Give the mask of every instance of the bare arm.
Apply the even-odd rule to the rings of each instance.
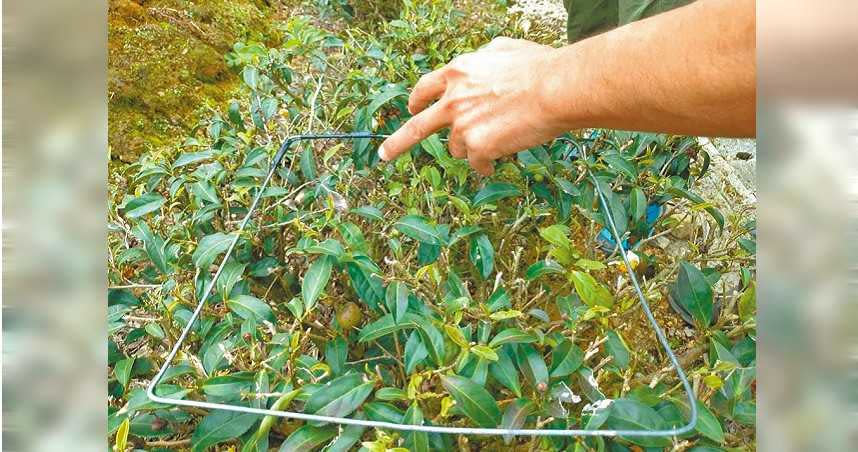
[[[415,116],[383,143],[379,151],[381,158],[391,160],[439,129],[451,127],[450,150],[454,157],[466,158],[479,173],[487,175],[493,171],[492,160],[544,142],[568,130],[595,127],[666,132],[693,135],[754,136],[755,127],[755,9],[753,0],[701,0],[684,7],[646,19],[559,49],[520,40],[498,38],[481,50],[457,57],[446,66],[422,77],[410,95],[409,108]]]

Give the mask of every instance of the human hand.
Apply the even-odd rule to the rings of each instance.
[[[529,41],[501,37],[495,39],[476,52],[460,55],[443,67],[421,77],[409,97],[408,109],[414,116],[383,142],[379,149],[380,158],[387,161],[394,159],[430,135],[443,128],[450,127],[449,149],[452,157],[468,159],[470,165],[479,173],[487,177],[494,172],[493,160],[545,142],[566,130],[548,107],[544,82],[546,73],[558,69],[551,66],[550,58],[555,49]]]

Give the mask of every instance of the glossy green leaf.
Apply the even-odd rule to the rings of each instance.
[[[725,434],[722,426],[718,419],[711,410],[707,407],[699,400],[695,400],[698,411],[698,421],[696,425],[695,430],[711,440],[719,444],[723,443],[725,439]]]
[[[365,404],[363,408],[367,416],[371,420],[376,421],[396,423],[398,424],[402,422],[404,415],[403,411],[391,404],[383,402],[370,402]]]
[[[549,373],[543,357],[531,344],[522,344],[518,346],[518,365],[524,375],[531,383],[535,388],[541,384],[547,384],[549,379]]]
[[[638,187],[634,187],[631,191],[629,199],[630,205],[630,214],[633,221],[639,222],[645,218],[647,207],[647,199],[642,189]]]
[[[249,295],[238,295],[235,299],[231,299],[226,302],[229,309],[244,319],[251,319],[261,323],[267,321],[274,323],[276,320],[272,310],[264,301]]]
[[[675,301],[683,307],[691,316],[700,327],[708,327],[712,322],[714,315],[713,292],[711,287],[705,276],[698,268],[687,262],[683,261],[679,265],[678,277],[674,294],[679,298]]]
[[[345,369],[345,366],[348,355],[348,344],[342,336],[337,336],[334,340],[328,341],[325,347],[325,359],[330,368],[333,375],[338,376],[342,375]]]
[[[528,416],[535,412],[536,408],[535,404],[529,400],[525,399],[517,399],[508,404],[504,412],[501,424],[501,428],[510,429],[519,429],[523,427]],[[504,435],[504,443],[508,445],[512,442],[513,436],[509,435]]]
[[[471,262],[479,271],[479,275],[484,279],[488,279],[492,272],[494,267],[494,247],[486,234],[479,234],[472,237],[470,243],[470,248],[469,257]]]
[[[408,328],[414,328],[413,323],[400,322],[396,322],[393,314],[386,314],[375,321],[363,327],[358,336],[358,342],[365,342],[372,341],[397,331]]]
[[[395,228],[404,234],[418,241],[432,245],[438,245],[442,243],[441,237],[436,227],[428,223],[425,218],[415,215],[408,215],[399,219],[394,225]]]
[[[195,163],[206,160],[211,159],[214,155],[213,151],[207,150],[209,151],[192,152],[188,153],[183,153],[174,161],[173,166],[174,169],[178,168]]]
[[[497,182],[490,183],[480,190],[473,198],[473,204],[475,207],[488,203],[493,203],[499,200],[515,196],[521,196],[521,191],[515,186],[509,183]]]
[[[544,275],[551,274],[560,274],[565,273],[565,269],[561,265],[554,261],[549,259],[541,260],[531,265],[526,269],[525,274],[526,279],[530,281],[538,278]]]
[[[158,210],[166,201],[164,197],[157,193],[148,193],[130,200],[126,203],[123,210],[126,218],[132,219],[137,218]]]
[[[569,249],[571,247],[571,243],[568,237],[570,231],[568,226],[560,224],[555,224],[538,230],[541,237],[550,243],[556,246]]]
[[[406,373],[412,373],[421,362],[428,356],[428,352],[421,339],[419,332],[413,331],[410,335],[405,346],[405,359]]]
[[[508,347],[502,347],[498,352],[498,361],[489,364],[489,372],[494,379],[514,393],[517,396],[521,397],[521,389],[519,375]]]
[[[388,310],[393,314],[395,322],[400,322],[405,316],[407,310],[410,293],[407,286],[403,283],[396,281],[389,284],[386,291],[385,304]]]
[[[430,450],[428,438],[428,434],[424,432],[409,432],[405,434],[406,445],[411,452],[427,452]],[[413,402],[406,411],[403,418],[403,423],[413,425],[423,425],[424,421],[423,414],[416,402]]]
[[[218,232],[204,237],[200,240],[192,256],[193,262],[196,268],[207,272],[217,257],[219,255],[227,250],[235,238],[235,234],[226,234]]]
[[[534,335],[517,328],[508,328],[495,335],[489,343],[489,347],[496,347],[510,343],[530,343],[535,342],[539,339]]]
[[[620,369],[624,369],[628,368],[630,360],[630,352],[622,337],[615,330],[609,330],[606,332],[607,340],[605,344],[607,354],[613,358],[610,364]]]
[[[615,399],[610,406],[610,413],[605,424],[610,428],[628,430],[659,430],[665,428],[665,423],[663,419],[654,409],[638,401],[630,399]],[[667,447],[672,443],[669,437],[657,437],[629,436],[631,437],[622,437],[635,444],[646,447]]]
[[[376,309],[379,303],[383,301],[385,294],[385,290],[378,275],[370,272],[368,270],[354,262],[347,262],[346,267],[352,286],[360,298],[371,308]]]
[[[117,362],[114,366],[114,374],[118,382],[126,389],[130,380],[132,368],[135,360],[135,358],[131,357]]]
[[[251,414],[220,410],[214,410],[207,414],[197,426],[191,438],[192,451],[197,452],[201,452],[216,444],[236,438],[245,433],[261,416]]]
[[[473,354],[488,361],[498,361],[499,358],[496,352],[490,347],[483,345],[473,345],[470,350]]]
[[[602,157],[606,162],[610,168],[624,175],[632,181],[637,180],[637,170],[634,165],[618,154],[614,153],[604,154]]]
[[[133,231],[134,235],[144,243],[144,247],[149,258],[158,270],[163,274],[169,274],[170,272],[167,266],[167,259],[165,249],[165,243],[163,239],[152,231],[146,223],[141,221],[134,227]]]
[[[343,425],[339,430],[339,434],[336,439],[323,449],[324,452],[347,452],[353,450],[353,448],[360,440],[367,428],[360,425]],[[353,417],[363,419],[363,417],[360,412]]]
[[[335,426],[329,426],[319,427],[311,425],[305,425],[292,432],[290,436],[281,444],[279,452],[309,452],[314,451],[336,436],[339,429]]]
[[[218,278],[216,285],[217,291],[223,301],[229,299],[231,292],[236,283],[240,281],[246,268],[246,264],[233,261],[229,261],[225,266]]]
[[[333,258],[330,256],[321,256],[311,264],[302,281],[302,297],[304,304],[305,312],[310,312],[315,305],[318,298],[329,282],[333,265]]]
[[[375,398],[379,400],[388,401],[403,401],[408,399],[407,395],[405,391],[399,388],[390,387],[386,387],[378,390],[375,394]]]
[[[257,89],[259,78],[259,72],[256,66],[248,65],[243,68],[242,77],[244,82],[247,86],[253,90]]]
[[[614,297],[606,288],[595,280],[592,276],[587,273],[579,271],[573,271],[569,273],[569,279],[573,282],[576,292],[583,302],[591,307],[598,306],[610,308],[614,305]]]
[[[371,221],[384,221],[384,216],[383,212],[379,209],[373,206],[364,206],[352,209],[351,212]]]
[[[567,339],[558,344],[553,350],[550,371],[550,377],[555,378],[564,377],[573,373],[583,364],[584,352],[575,344],[571,340]]]
[[[443,387],[448,391],[462,411],[467,416],[478,425],[482,427],[496,427],[500,422],[501,418],[501,414],[496,401],[486,389],[467,378],[455,375],[441,375],[441,380]]]
[[[307,252],[313,254],[320,254],[330,256],[339,259],[345,254],[345,249],[339,241],[335,239],[327,239],[322,242],[307,248]]]

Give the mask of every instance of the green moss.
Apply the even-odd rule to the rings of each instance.
[[[127,162],[134,161],[141,153],[162,147],[179,145],[199,118],[197,113],[205,105],[221,105],[236,93],[239,78],[226,66],[223,56],[236,41],[252,39],[263,42],[279,43],[280,35],[276,25],[280,12],[259,0],[147,0],[111,0],[109,12],[108,83],[109,118],[109,141],[114,157]]]

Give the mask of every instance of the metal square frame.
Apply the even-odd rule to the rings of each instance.
[[[676,428],[659,430],[573,429],[518,429],[454,427],[400,424],[388,422],[325,416],[289,411],[249,407],[201,401],[166,398],[155,395],[155,388],[166,373],[209,298],[223,269],[243,231],[253,214],[276,169],[291,146],[299,141],[336,139],[345,140],[383,138],[389,135],[367,132],[349,133],[327,133],[294,135],[285,140],[272,160],[266,178],[254,198],[235,235],[196,308],[160,369],[147,387],[146,394],[149,400],[164,404],[216,410],[223,410],[268,416],[405,431],[452,434],[527,436],[588,436],[665,437],[682,435],[693,430],[697,424],[698,412],[693,391],[686,375],[657,322],[642,291],[626,254],[621,252],[625,267],[640,301],[641,306],[659,341],[675,369],[688,398],[690,410],[690,418],[688,424]],[[603,211],[617,244],[622,242],[604,195],[588,166],[587,173],[593,181]],[[586,159],[586,150],[581,146],[582,157]],[[577,147],[575,142],[567,141]]]

